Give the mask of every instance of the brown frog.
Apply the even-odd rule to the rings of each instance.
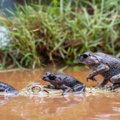
[[[120,87],[120,59],[117,58],[113,56],[103,53],[99,52],[95,53],[91,52],[87,52],[83,53],[84,54],[78,56],[78,62],[81,63],[85,64],[86,65],[91,69],[94,71],[88,75],[87,80],[89,79],[94,80],[96,79],[94,77],[99,74],[103,76],[104,78],[103,82],[100,85],[100,87],[104,87],[108,82],[109,81],[114,84],[111,87],[112,91],[113,90],[116,88]]]
[[[70,76],[63,74],[55,74],[48,72],[43,76],[43,80],[52,83],[46,87],[49,87],[47,88],[58,89],[62,89],[63,91],[63,95],[64,95],[70,91],[71,90],[72,90],[77,93],[81,93],[85,92],[85,90],[86,86],[82,83],[76,79]]]

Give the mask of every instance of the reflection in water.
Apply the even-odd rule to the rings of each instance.
[[[60,115],[64,114],[64,110],[67,109],[72,108],[84,100],[83,96],[76,97],[70,96],[62,97],[64,96],[55,96],[53,97],[45,97],[47,98],[43,97],[44,98],[34,97],[29,98],[23,97],[20,103],[20,100],[18,104],[19,105],[13,106],[13,108],[14,114],[19,115],[21,115],[22,118],[28,120],[37,119],[41,118],[39,117],[45,118],[50,115],[51,116],[56,116],[54,115],[62,116]],[[16,100],[14,102],[18,100],[16,98]]]
[[[61,96],[57,96],[53,97],[44,97],[42,98],[38,97],[24,98],[24,101],[25,103],[27,99],[29,103],[27,104],[23,104],[23,101],[18,103],[20,104],[14,107],[14,108],[17,112],[19,111],[23,113],[23,114],[28,111],[25,109],[24,108],[32,108],[32,112],[33,111],[37,109],[39,112],[39,114],[58,114],[62,113],[65,108],[69,108],[72,107],[82,101],[83,97],[82,96],[78,98],[74,97],[76,98],[68,96],[66,96],[66,97]],[[21,111],[20,108],[22,104],[23,107],[23,109]]]
[[[12,96],[2,96],[4,95],[0,96],[0,106],[4,105],[5,104],[11,99],[12,99]]]
[[[110,93],[106,94],[105,93],[101,94],[93,94],[77,96],[77,95],[71,96],[73,95],[67,96],[57,96],[41,97],[31,96],[27,97],[23,96],[19,96],[11,98],[1,97],[0,100],[0,119],[3,120],[9,120],[7,119],[14,120],[84,120],[119,120],[120,118],[120,94],[118,93]],[[23,88],[29,83],[34,81],[35,82],[39,82],[43,84],[46,84],[40,79],[44,73],[43,69],[42,71],[36,70],[37,71],[33,71],[27,72],[28,71],[22,72],[14,72],[4,73],[0,74],[0,80],[1,80],[13,86],[17,89],[19,90]],[[80,71],[70,72],[66,71],[66,73],[72,76],[77,78],[77,79],[85,82],[85,78],[87,75],[89,71],[84,71],[78,72]],[[93,82],[90,82],[86,84],[89,86],[93,85]],[[102,77],[98,77],[99,80]]]
[[[105,120],[114,120],[115,118],[118,119],[120,118],[120,102],[119,101],[120,95],[116,96],[115,94],[110,94],[107,96],[103,95],[97,96],[92,96],[94,95],[88,96],[83,95],[79,96],[68,96],[62,97],[64,96],[45,97],[41,98],[42,97],[16,97],[6,105],[5,109],[3,109],[3,112],[5,112],[9,115],[10,114],[12,114],[11,119],[13,120],[17,120],[13,118],[16,116],[22,120],[46,120],[46,119],[53,120],[83,120],[83,119],[87,120],[91,119],[100,120],[104,119]],[[115,104],[115,103],[119,103],[119,104]],[[0,111],[1,113],[1,108]]]

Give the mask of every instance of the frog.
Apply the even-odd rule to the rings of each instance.
[[[103,80],[99,86],[99,88],[103,88],[108,84],[106,83],[110,82],[113,84],[110,86],[110,90],[115,90],[115,89],[120,87],[120,59],[114,56],[101,52],[97,52],[87,51],[80,55],[79,54],[77,59],[78,63],[81,63],[87,65],[92,71],[88,76],[86,79],[88,80],[86,81],[91,80],[96,81],[95,76],[100,75],[102,75],[104,79]]]
[[[50,84],[46,86],[47,88],[54,89],[59,89],[63,90],[63,91],[62,95],[65,95],[71,91],[76,92],[74,93],[80,94],[85,92],[85,88],[86,88],[85,84],[81,82],[75,78],[71,76],[65,74],[59,73],[57,74],[49,72],[46,72],[42,79],[45,81],[49,82]]]
[[[8,84],[3,82],[0,82],[0,90],[1,94],[3,92],[10,94],[9,93],[13,95],[17,95],[18,94],[18,90],[15,89],[15,88]]]

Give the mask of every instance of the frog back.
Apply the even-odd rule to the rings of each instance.
[[[82,84],[82,83],[73,77],[63,74],[57,74],[59,75],[55,75],[62,80],[60,81],[67,86],[72,87],[77,84]]]
[[[100,62],[107,65],[112,69],[114,66],[116,69],[120,69],[120,59],[116,57],[103,53],[99,52],[100,53],[96,53],[96,58],[97,56],[99,60],[100,58]]]

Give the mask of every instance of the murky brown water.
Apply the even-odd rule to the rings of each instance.
[[[88,95],[74,96],[66,96],[36,97],[28,97],[20,96],[12,98],[6,97],[0,97],[0,120],[84,120],[119,120],[120,118],[120,93],[109,93],[107,94],[101,94],[86,96]],[[35,82],[40,82],[43,84],[45,83],[41,81],[41,77],[44,73],[46,71],[42,70],[35,70],[33,71],[27,71],[0,73],[0,81],[3,81],[13,86],[17,89],[19,89],[19,90],[23,88],[29,83],[34,81]],[[85,82],[85,78],[87,75],[89,71],[87,70],[83,70],[85,71],[66,71],[66,73],[70,75],[75,77],[83,82]],[[90,82],[85,84],[87,84],[87,86],[96,85],[92,82]],[[100,77],[98,77],[98,79],[103,79]]]

